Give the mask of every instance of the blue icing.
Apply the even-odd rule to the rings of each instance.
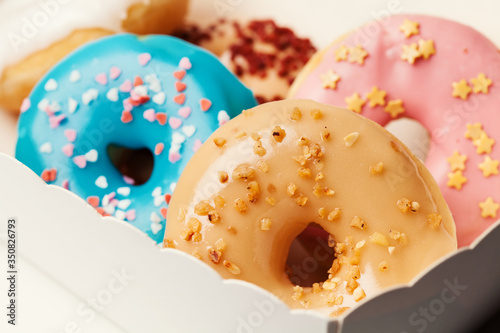
[[[30,106],[20,117],[16,157],[39,175],[45,175],[48,182],[63,186],[67,183],[70,190],[85,199],[92,197],[99,197],[99,207],[107,213],[128,221],[157,242],[162,242],[166,222],[160,211],[168,207],[165,199],[165,194],[171,194],[178,178],[193,153],[193,148],[206,139],[222,122],[257,104],[252,93],[211,54],[197,47],[172,37],[164,36],[137,37],[129,34],[120,34],[90,43],[72,53],[46,74],[34,89],[29,98]],[[111,143],[134,149],[146,147],[153,152],[160,142],[164,145],[163,151],[154,157],[154,168],[150,179],[144,184],[135,186],[128,184],[121,173],[112,165],[106,150]],[[120,87],[129,80],[133,84],[137,75],[145,82],[132,93],[120,91]],[[168,114],[167,124],[161,125],[154,115],[159,112]],[[181,80],[173,76],[175,72],[182,73],[182,66],[186,68],[192,65]],[[205,98],[212,103],[207,111],[203,111],[200,101]],[[173,99],[181,93],[185,93],[185,102],[181,105]],[[126,124],[120,120],[127,115],[127,108],[134,119]],[[55,181],[51,181],[51,173],[45,170],[56,169],[57,175]],[[118,77],[110,76],[119,72],[110,70],[113,66],[122,71]],[[72,130],[76,130],[76,140],[71,142]],[[124,102],[133,97],[133,104]],[[189,116],[186,107],[191,108]],[[211,104],[205,101],[204,107]]]

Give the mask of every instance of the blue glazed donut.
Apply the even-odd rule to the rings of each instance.
[[[99,40],[82,47],[67,57],[45,75],[22,105],[18,129],[19,133],[15,156],[49,183],[63,186],[83,198],[105,216],[110,215],[129,222],[158,242],[163,240],[168,203],[178,178],[191,156],[215,129],[245,109],[255,106],[256,102],[251,92],[211,54],[197,47],[172,37],[164,36],[139,37],[127,34],[121,34]],[[132,149],[148,149],[154,157],[154,167],[148,180],[143,185],[133,185],[134,180],[118,170],[107,151],[111,144]]]

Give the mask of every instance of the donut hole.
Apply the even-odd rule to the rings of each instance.
[[[287,258],[285,272],[293,285],[298,285],[302,287],[311,287],[315,283],[320,283],[326,281],[329,275],[328,270],[330,269],[335,258],[333,248],[329,247],[328,243],[329,233],[316,223],[311,223],[292,241]]]
[[[420,160],[425,161],[428,155],[430,146],[430,135],[426,127],[417,120],[403,117],[389,122],[385,127],[390,132],[405,144]]]
[[[117,145],[118,144],[110,144],[107,148],[107,153],[113,166],[125,177],[126,177],[135,185],[141,185],[147,182],[151,176],[154,166],[154,154],[147,148],[143,148],[133,149]]]

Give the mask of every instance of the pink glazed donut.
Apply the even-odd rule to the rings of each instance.
[[[383,125],[396,118],[405,117],[414,119],[419,122],[428,130],[430,137],[430,149],[425,163],[437,181],[455,219],[459,246],[468,245],[495,221],[500,207],[500,176],[498,172],[500,156],[500,148],[496,141],[500,139],[500,93],[497,89],[500,85],[500,54],[496,46],[476,30],[458,23],[439,18],[417,15],[398,15],[376,22],[372,22],[338,40],[312,58],[293,84],[288,98],[309,98],[323,103],[346,107]],[[404,169],[400,173],[386,174],[388,186],[408,176]]]

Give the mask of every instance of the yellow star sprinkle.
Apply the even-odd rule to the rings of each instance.
[[[415,34],[419,34],[419,24],[418,22],[414,22],[407,19],[405,19],[405,20],[401,26],[399,28],[400,31],[402,31],[406,38],[407,38]]]
[[[469,158],[465,155],[460,154],[458,151],[455,151],[451,157],[447,158],[447,162],[448,161],[450,165],[451,171],[461,170],[465,170],[465,163],[467,160]]]
[[[384,111],[390,114],[392,118],[396,118],[399,114],[403,113],[405,110],[403,106],[403,101],[400,99],[396,99],[398,100],[393,100],[389,101],[384,109]]]
[[[349,47],[348,49],[349,53],[348,60],[351,63],[357,62],[358,64],[363,65],[364,63],[364,59],[368,56],[368,52],[360,45],[355,46],[357,47]]]
[[[337,83],[340,79],[340,76],[332,70],[328,70],[328,71],[321,75],[322,84],[323,88],[329,88],[335,90],[337,87]]]
[[[358,93],[354,93],[354,94],[344,99],[347,104],[348,109],[357,113],[360,113],[362,108],[366,101],[362,99]]]
[[[385,98],[387,94],[385,91],[377,89],[379,88],[375,86],[374,86],[371,91],[367,94],[367,97],[369,101],[369,105],[370,107],[374,107],[377,105],[385,106],[386,104]]]
[[[494,202],[492,198],[488,197],[484,202],[480,202],[479,205],[482,211],[481,214],[482,217],[487,218],[485,217],[490,217],[495,218],[497,214],[498,209],[500,208],[500,204]]]
[[[426,61],[430,56],[435,54],[436,53],[433,40],[428,40],[426,41],[422,39],[420,39],[418,43],[418,48],[421,54]]]
[[[478,78],[472,78],[471,81],[474,86],[473,89],[474,93],[478,93],[481,92],[485,94],[489,93],[489,86],[493,83],[490,79],[486,77],[484,73],[480,73],[477,77]]]
[[[492,146],[494,145],[495,141],[494,139],[490,138],[483,132],[480,137],[479,139],[473,141],[473,144],[476,146],[478,155],[479,154],[483,154],[485,153],[490,154],[492,150]]]
[[[488,177],[491,175],[497,175],[498,173],[498,169],[500,161],[491,159],[489,156],[486,156],[483,162],[479,164],[479,168],[483,173],[484,177]]]
[[[453,89],[452,96],[455,97],[465,100],[467,99],[472,90],[464,78],[458,82],[453,82],[452,85]]]
[[[335,52],[335,60],[338,62],[347,60],[349,50],[348,49],[345,45],[342,44]]]
[[[402,45],[402,50],[401,59],[406,61],[410,64],[414,64],[415,60],[420,57],[422,56],[417,44],[415,43],[411,43],[413,44],[406,45]]]
[[[467,180],[463,175],[461,170],[458,170],[453,173],[449,173],[448,176],[449,179],[447,185],[449,187],[454,187],[458,190],[461,190],[463,184],[467,182]]]
[[[481,123],[477,123],[473,124],[468,123],[466,126],[467,126],[467,130],[465,134],[465,137],[468,139],[475,140],[479,139],[484,132],[482,128],[482,124]]]

